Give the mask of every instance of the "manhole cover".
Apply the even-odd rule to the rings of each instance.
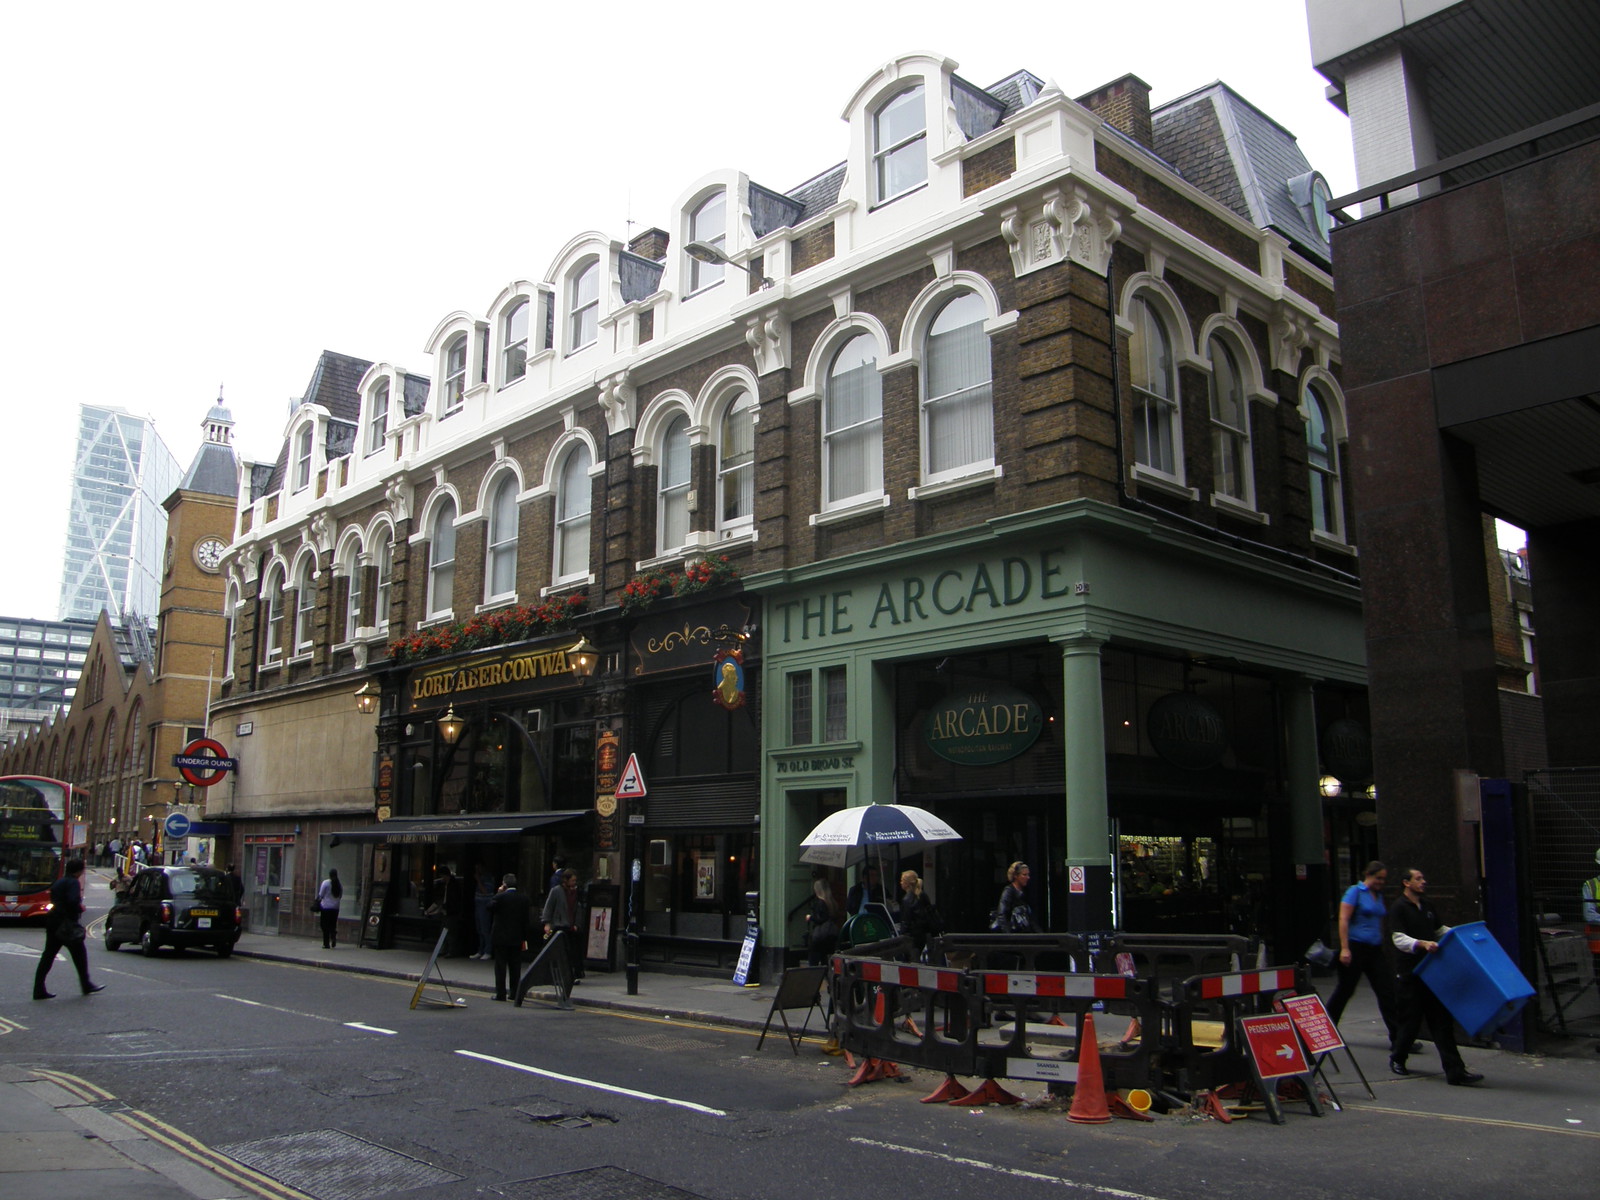
[[[714,1044],[700,1039],[657,1033],[611,1037],[606,1040],[614,1044],[672,1053],[709,1051],[715,1049]]]
[[[370,1200],[400,1191],[461,1180],[460,1176],[411,1157],[338,1130],[326,1129],[219,1147],[223,1153],[278,1180],[327,1200]]]
[[[508,1200],[707,1200],[707,1198],[616,1167],[600,1167],[535,1179],[517,1181],[499,1186],[496,1190]]]

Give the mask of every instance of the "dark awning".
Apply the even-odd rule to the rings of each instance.
[[[380,842],[418,844],[512,842],[525,835],[553,826],[589,818],[592,810],[559,810],[533,813],[497,813],[473,815],[394,818],[374,825],[332,834],[332,844]]]

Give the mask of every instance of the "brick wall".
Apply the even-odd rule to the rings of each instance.
[[[790,257],[792,273],[798,274],[835,256],[835,233],[833,223],[829,224],[790,240]]]
[[[1249,234],[1236,228],[1219,216],[1180,194],[1176,189],[1162,182],[1105,146],[1096,143],[1096,167],[1104,175],[1135,193],[1142,204],[1196,236],[1253,271],[1260,270],[1260,255],[1256,240]]]
[[[1136,76],[1129,74],[1077,99],[1082,104],[1108,123],[1146,147],[1154,146],[1149,100],[1150,86]]]
[[[1016,168],[1015,138],[1008,138],[964,160],[962,164],[962,193],[964,199],[1002,182],[1014,175]]]

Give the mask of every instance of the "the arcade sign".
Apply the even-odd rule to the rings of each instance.
[[[976,766],[996,764],[1017,757],[1033,745],[1044,727],[1044,713],[1037,703],[1025,693],[1008,686],[996,685],[956,692],[933,706],[924,723],[924,740],[937,755],[953,763]]]

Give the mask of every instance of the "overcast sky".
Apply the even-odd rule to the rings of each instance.
[[[1181,0],[998,7],[940,0],[909,4],[857,0],[846,7],[608,3],[171,3],[77,2],[0,5],[0,97],[6,218],[0,299],[13,368],[0,473],[0,615],[56,617],[78,404],[91,401],[154,417],[161,437],[185,467],[199,444],[201,420],[223,384],[245,457],[275,457],[291,398],[300,395],[323,348],[435,374],[422,346],[439,319],[458,308],[481,314],[506,282],[542,278],[561,246],[586,229],[618,238],[670,220],[671,201],[701,174],[727,166],[784,191],[846,157],[843,108],[857,87],[885,61],[912,51],[948,55],[980,87],[1025,68],[1076,96],[1130,71],[1150,83],[1157,104],[1221,78],[1293,132],[1337,195],[1355,188],[1347,120],[1324,99],[1324,82],[1311,67],[1301,0],[1234,0],[1222,8]]]

